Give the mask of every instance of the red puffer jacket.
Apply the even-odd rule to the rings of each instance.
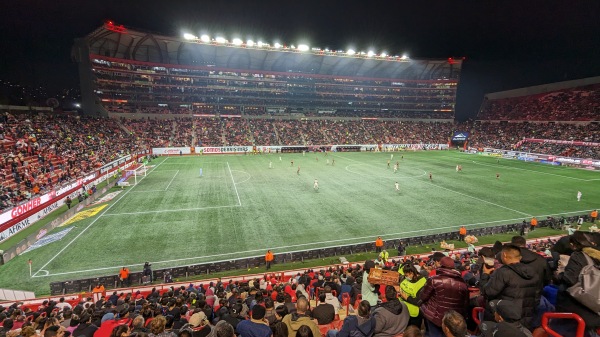
[[[437,325],[441,327],[444,314],[450,310],[454,310],[466,317],[468,313],[469,297],[468,287],[458,271],[456,270],[444,268],[438,268],[435,276],[428,279],[420,294],[421,305],[420,308],[425,318]]]

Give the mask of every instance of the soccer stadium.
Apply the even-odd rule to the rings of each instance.
[[[0,106],[0,173],[3,179],[0,200],[0,289],[0,313],[4,328],[69,318],[72,337],[90,324],[100,329],[89,337],[111,337],[122,323],[137,329],[136,316],[156,335],[165,331],[199,337],[202,329],[220,337],[225,324],[235,322],[235,334],[245,337],[261,329],[245,323],[271,325],[273,337],[283,324],[286,332],[278,336],[330,336],[347,331],[350,319],[374,316],[372,336],[418,336],[422,329],[431,336],[486,335],[485,321],[501,317],[494,329],[512,336],[546,336],[553,328],[565,336],[593,336],[599,326],[597,294],[582,300],[566,288],[599,291],[597,282],[579,281],[580,275],[598,277],[598,271],[586,267],[600,264],[600,235],[596,224],[600,185],[600,76],[486,94],[475,120],[460,122],[454,120],[464,58],[423,59],[354,50],[340,50],[203,35],[168,36],[137,30],[110,21],[74,42],[71,54],[79,69],[83,115],[56,113],[49,107]],[[289,321],[290,310],[307,317],[304,333]]]

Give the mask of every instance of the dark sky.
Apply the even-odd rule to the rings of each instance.
[[[75,38],[84,36],[109,19],[118,24],[166,35],[181,35],[185,30],[199,35],[204,31],[213,36],[220,32],[230,39],[236,34],[272,42],[277,39],[288,44],[303,42],[323,48],[368,50],[385,51],[389,54],[407,54],[414,58],[429,58],[466,57],[458,93],[457,117],[473,115],[479,107],[484,93],[546,83],[600,75],[600,0],[536,1],[454,0],[442,1],[404,0],[384,1],[322,0],[318,1],[224,0],[217,1],[137,0],[60,0],[56,1],[6,0],[0,4],[0,78],[31,85],[44,85],[51,90],[78,86],[77,67],[70,59],[70,50]]]

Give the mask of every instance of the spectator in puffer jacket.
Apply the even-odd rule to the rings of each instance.
[[[521,306],[523,315],[521,322],[526,328],[531,329],[531,322],[540,300],[541,292],[539,277],[531,267],[521,262],[521,251],[519,247],[509,244],[503,246],[501,253],[501,257],[503,266],[495,270],[495,268],[488,268],[484,263],[480,283],[481,294],[485,296],[488,301],[496,299],[510,300]],[[490,307],[486,304],[486,311],[484,316],[486,320],[493,320],[492,312]]]
[[[427,335],[430,337],[443,337],[442,322],[445,313],[450,310],[454,310],[466,318],[469,301],[469,293],[467,284],[461,276],[459,271],[454,269],[455,265],[453,260],[448,257],[444,257],[439,262],[440,266],[436,271],[436,275],[428,279],[420,295],[420,307],[426,322]]]

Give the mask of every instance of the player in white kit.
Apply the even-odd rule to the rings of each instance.
[[[395,191],[399,191],[399,183],[397,182],[396,181],[394,185],[395,187]]]
[[[582,196],[582,192],[578,191],[577,194],[577,201],[581,201],[580,200]]]
[[[313,186],[314,190],[319,190],[319,186],[318,181],[317,179],[314,180],[314,184]]]

